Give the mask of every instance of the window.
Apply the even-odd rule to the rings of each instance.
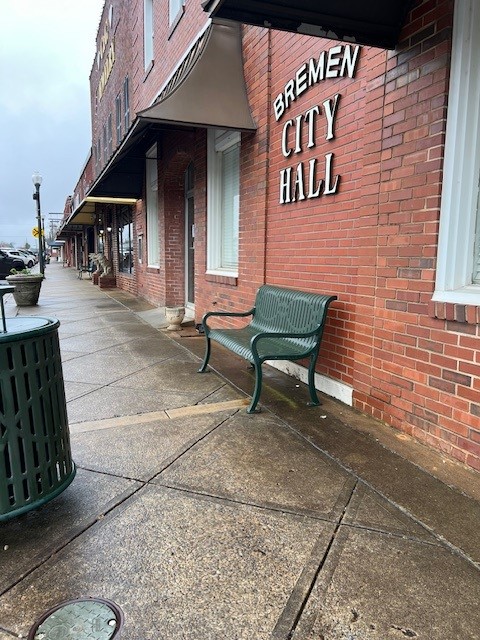
[[[146,155],[146,206],[147,228],[147,261],[149,266],[159,267],[159,232],[158,209],[158,178],[157,155],[157,145],[155,144],[149,150]]]
[[[208,130],[208,209],[207,268],[209,272],[236,276],[238,271],[239,215],[240,149],[240,132]]]
[[[128,76],[124,79],[123,92],[124,114],[124,132],[127,133],[130,125],[130,120],[129,97],[129,81]]]
[[[146,71],[148,69],[153,60],[153,39],[154,35],[153,28],[153,0],[144,0],[144,67]]]
[[[119,257],[118,255],[119,272],[132,274],[134,272],[133,251],[133,232],[132,209],[129,205],[121,208],[118,214],[118,245]]]
[[[103,157],[104,163],[105,165],[107,161],[109,156],[108,155],[108,142],[107,131],[107,127],[106,122],[103,126]]]
[[[184,0],[169,0],[169,22],[170,26],[177,22],[180,17],[182,12],[183,12]]]
[[[109,114],[107,122],[107,138],[108,154],[108,158],[110,158],[113,152],[113,140],[112,119],[112,114]]]
[[[480,156],[480,4],[475,0],[457,0],[455,6],[445,152],[437,264],[436,288],[433,299],[437,301],[465,304],[480,305],[480,223],[479,200]]]
[[[116,120],[116,138],[117,146],[119,145],[122,137],[122,101],[120,93],[116,98],[115,104]]]

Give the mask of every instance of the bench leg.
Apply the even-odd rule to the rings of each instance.
[[[308,370],[308,383],[311,402],[308,403],[309,406],[317,406],[321,404],[320,400],[319,400],[315,386],[315,370],[316,356],[311,356],[309,365]]]
[[[206,336],[206,349],[204,359],[202,365],[198,371],[198,372],[202,373],[206,371],[207,365],[210,357],[211,349],[211,343],[210,339]]]
[[[254,363],[254,366],[256,375],[255,386],[253,396],[250,405],[247,410],[248,414],[256,412],[256,407],[260,397],[262,385],[262,372],[261,363]]]

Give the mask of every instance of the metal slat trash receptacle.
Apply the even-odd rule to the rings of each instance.
[[[61,493],[73,480],[76,470],[72,460],[58,334],[59,321],[53,318],[37,317],[18,317],[3,321],[4,331],[0,333],[0,522],[39,506]]]

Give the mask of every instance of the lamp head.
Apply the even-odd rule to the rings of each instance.
[[[42,177],[38,171],[35,171],[32,176],[32,181],[35,187],[37,188],[41,185],[42,181]]]

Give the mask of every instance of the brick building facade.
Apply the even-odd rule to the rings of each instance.
[[[94,176],[86,197],[70,215],[63,232],[76,223],[89,198],[106,201],[95,203],[95,233],[111,234],[110,250],[117,285],[160,306],[187,305],[198,323],[206,309],[249,308],[258,285],[266,283],[338,295],[329,313],[318,369],[318,388],[476,469],[480,469],[480,281],[477,277],[479,235],[476,229],[479,169],[480,11],[473,0],[416,0],[408,14],[394,50],[341,41],[210,19],[198,0],[159,2],[152,0],[114,0],[106,3],[98,34],[98,53],[91,72]],[[250,115],[228,102],[221,84],[227,82],[225,67],[217,68],[218,48],[227,33],[233,45],[238,34]],[[212,112],[218,108],[217,122],[206,122],[210,112],[203,103],[202,86],[208,87]],[[243,125],[226,124],[221,109]],[[304,369],[288,365],[288,370],[302,378]],[[136,199],[135,204],[121,203],[119,197]]]

